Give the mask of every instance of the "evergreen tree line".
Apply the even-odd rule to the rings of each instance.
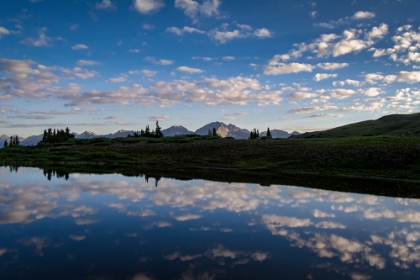
[[[156,121],[156,129],[151,131],[149,125],[146,125],[145,130],[142,129],[142,130],[134,132],[134,135],[129,134],[127,137],[145,137],[156,138],[160,138],[164,136],[159,125],[158,121]]]
[[[17,134],[14,138],[12,135],[9,139],[4,141],[4,148],[7,148],[9,146],[15,146],[20,144],[20,142],[18,137]]]
[[[258,130],[254,128],[250,133],[250,135],[249,139],[259,139],[260,137],[260,135],[259,130]],[[267,139],[271,139],[272,137],[272,135],[270,130],[268,127],[267,132],[267,133],[265,137],[263,138]]]
[[[65,130],[61,129],[62,130],[48,128],[50,129],[44,131],[42,141],[39,143],[51,143],[49,144],[56,143],[62,143],[74,138],[75,136],[74,134],[70,133],[70,129],[67,127]]]

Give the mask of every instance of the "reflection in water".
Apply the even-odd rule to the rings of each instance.
[[[83,175],[44,171],[47,180],[35,169],[20,168],[11,174],[0,168],[0,279],[132,279],[356,279],[418,279],[420,264],[420,200],[390,198],[284,186],[262,187],[250,184],[232,184],[201,181],[183,181],[155,178],[155,184],[148,182],[150,178],[126,177],[118,175]]]

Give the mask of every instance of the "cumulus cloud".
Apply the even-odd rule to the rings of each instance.
[[[226,56],[222,57],[222,60],[227,61],[232,61],[236,59],[235,57],[231,56]]]
[[[274,61],[270,61],[269,65],[264,66],[264,74],[269,75],[289,74],[289,73],[310,72],[312,72],[315,67],[316,66],[310,65],[312,64],[294,63],[287,64]]]
[[[154,122],[159,121],[165,121],[170,120],[170,117],[166,115],[154,115],[156,116],[152,116],[148,118],[149,120]]]
[[[369,83],[374,84],[378,82],[379,81],[388,84],[392,83],[396,81],[398,77],[395,75],[383,75],[379,73],[370,73],[365,76],[365,81]]]
[[[79,66],[92,66],[99,65],[100,63],[96,61],[88,60],[79,60],[75,63]]]
[[[2,36],[7,35],[9,35],[11,32],[7,29],[1,26],[0,27],[0,38],[1,40]]]
[[[22,41],[21,43],[28,45],[31,45],[37,47],[48,47],[52,45],[53,40],[52,38],[47,36],[46,34],[47,28],[43,27],[45,28],[38,28],[38,36],[37,38],[33,38],[31,37]],[[1,31],[0,33],[1,35]]]
[[[292,217],[288,217],[273,215],[263,215],[262,218],[264,224],[270,224],[277,227],[278,226],[295,228],[298,227],[307,227],[313,224],[310,220],[311,219],[300,219]]]
[[[119,83],[127,81],[127,77],[125,76],[118,76],[120,77],[111,78],[110,77],[109,82],[115,83]]]
[[[327,74],[319,73],[314,76],[314,80],[318,82],[325,79],[331,78],[335,78],[339,75],[337,74]]]
[[[260,28],[262,29],[258,29],[254,31],[254,36],[258,37],[259,38],[268,38],[272,37],[272,31],[271,33],[268,29],[264,28]]]
[[[203,216],[192,214],[186,214],[184,215],[173,215],[172,218],[178,221],[185,222],[183,221],[194,220],[201,218]]]
[[[111,10],[116,9],[116,6],[109,0],[102,0],[102,2],[96,3],[95,6],[96,9],[107,10]]]
[[[219,9],[221,2],[220,0],[204,0],[202,4],[198,3],[197,1],[191,0],[175,0],[175,7],[184,11],[184,14],[193,19],[194,23],[198,21],[198,16],[200,15],[208,17],[217,16],[220,14]]]
[[[173,33],[179,36],[181,36],[185,34],[186,33],[193,33],[204,34],[207,32],[194,28],[185,26],[181,29],[180,29],[176,27],[171,27],[166,29],[166,33],[167,32]]]
[[[353,52],[361,51],[369,46],[367,42],[357,39],[353,39],[355,40],[343,40],[335,44],[333,47],[332,53],[334,57],[335,57],[347,54]]]
[[[185,66],[181,66],[179,67],[174,69],[173,72],[173,73],[182,72],[191,74],[195,74],[204,72],[203,70],[196,68],[189,67]]]
[[[220,31],[215,29],[215,30],[210,31],[208,34],[211,38],[218,41],[223,44],[230,40],[237,38],[241,38],[245,36],[238,30],[230,31]]]
[[[144,76],[148,77],[152,77],[156,75],[158,73],[157,71],[147,70],[141,70],[140,73]]]
[[[148,14],[156,12],[165,6],[164,2],[161,0],[133,0],[133,5],[134,9],[143,14]]]
[[[172,60],[163,59],[157,60],[155,58],[151,57],[146,57],[145,60],[157,65],[165,65],[163,66],[171,65],[175,62]]]
[[[367,19],[375,17],[375,14],[371,12],[363,11],[359,11],[355,13],[352,18],[358,20]]]
[[[71,47],[73,50],[85,50],[90,48],[86,45],[84,44],[83,44],[77,44]]]
[[[388,34],[388,25],[383,23],[378,27],[373,27],[372,31],[367,34],[367,38],[369,39],[382,38],[386,35]]]
[[[347,63],[320,63],[316,65],[317,67],[322,69],[325,70],[334,70],[344,68],[349,66],[349,64]]]
[[[307,92],[295,92],[293,93],[288,95],[288,97],[292,100],[301,100],[305,99],[314,98],[318,96],[318,94],[311,93]]]
[[[297,114],[302,114],[311,113],[319,111],[322,111],[335,110],[339,108],[335,106],[325,105],[325,106],[307,107],[300,108],[294,109],[290,109],[286,112],[288,113]]]
[[[380,88],[374,87],[370,87],[372,88],[361,89],[357,90],[361,93],[367,96],[372,97],[379,96],[377,95],[381,94],[382,90]]]
[[[409,83],[411,84],[420,82],[420,71],[414,71],[410,72],[406,71],[401,71],[397,73],[398,80],[404,82]]]
[[[331,97],[339,99],[344,99],[349,97],[355,94],[356,94],[356,92],[355,90],[341,89],[334,89],[332,90],[331,91]]]

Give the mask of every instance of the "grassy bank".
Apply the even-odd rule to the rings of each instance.
[[[64,144],[44,145],[37,147],[11,147],[0,150],[0,160],[2,165],[40,166],[69,166],[73,165],[118,166],[154,169],[164,168],[170,170],[197,168],[220,169],[232,169],[250,172],[263,172],[267,174],[307,174],[328,176],[363,177],[373,177],[385,179],[393,179],[420,180],[420,137],[395,137],[391,136],[324,139],[313,139],[243,140],[223,139],[211,137],[192,137],[167,137],[159,139],[127,138],[112,139],[72,140]]]

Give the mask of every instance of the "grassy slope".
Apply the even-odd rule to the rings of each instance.
[[[306,133],[296,137],[297,138],[330,138],[345,137],[368,136],[391,135],[405,135],[409,132],[416,134],[420,134],[420,112],[415,114],[405,115],[390,115],[382,117],[377,120],[370,120],[347,125],[324,131],[321,131]]]

